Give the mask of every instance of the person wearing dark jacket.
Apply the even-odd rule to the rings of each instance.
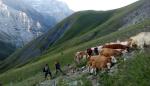
[[[56,74],[60,71],[64,76],[65,74],[61,69],[60,63],[57,61],[55,63]]]
[[[52,77],[53,79],[52,74],[48,65],[47,63],[43,69],[43,72],[45,72],[45,79],[47,79],[47,77],[49,74],[52,80]]]

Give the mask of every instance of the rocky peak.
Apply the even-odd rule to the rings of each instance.
[[[138,5],[138,7],[136,7],[136,9],[129,13],[128,12],[128,16],[127,14],[123,19],[123,21],[125,25],[123,26],[129,26],[130,25],[139,23],[145,20],[145,19],[149,19],[150,17],[150,1],[148,0],[144,0],[142,1],[138,1],[141,2],[141,5]]]

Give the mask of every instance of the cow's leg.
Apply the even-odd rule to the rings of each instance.
[[[75,56],[74,58],[75,64],[77,61],[77,56]]]
[[[111,63],[107,63],[107,69],[110,70],[111,68]]]
[[[94,68],[93,70],[93,74],[96,75],[97,75],[97,68]]]
[[[88,65],[87,69],[90,74],[91,69],[90,65],[89,67]]]
[[[123,61],[126,61],[128,57],[127,54],[123,56]]]
[[[141,53],[144,52],[144,45],[140,47],[141,49],[140,53],[141,51]]]
[[[116,62],[117,64],[117,59],[113,56],[111,56],[111,62],[115,64]]]
[[[127,59],[127,52],[126,51],[128,50],[125,50],[125,53],[123,50],[123,54],[122,58],[123,56],[123,61],[126,61]]]
[[[80,62],[79,56],[77,59],[76,57],[76,61],[78,65]]]
[[[141,42],[137,44],[138,48],[143,51],[144,49],[144,42],[141,41]]]
[[[139,47],[140,49],[140,53],[143,53],[144,52],[144,48],[141,44]]]
[[[90,71],[91,75],[93,73],[94,69],[95,68],[91,68]]]

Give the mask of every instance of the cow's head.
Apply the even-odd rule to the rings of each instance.
[[[131,38],[129,39],[128,40],[128,46],[132,48],[137,48],[137,42]]]
[[[133,48],[137,48],[137,42],[133,40],[131,43],[131,46],[129,47]]]

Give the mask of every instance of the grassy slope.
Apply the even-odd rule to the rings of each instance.
[[[11,81],[14,82],[19,82],[24,81],[21,83],[26,83],[28,81],[27,78],[31,79],[28,77],[34,76],[34,78],[40,77],[39,76],[42,66],[46,63],[50,63],[49,64],[52,69],[54,68],[53,64],[54,60],[56,60],[58,57],[60,60],[62,64],[63,62],[63,66],[64,65],[68,63],[71,63],[73,60],[73,58],[72,58],[74,54],[74,52],[78,50],[79,49],[83,49],[89,46],[94,46],[95,44],[102,43],[110,41],[113,41],[117,39],[115,38],[119,38],[124,39],[129,36],[133,35],[133,30],[134,31],[141,32],[139,31],[144,30],[140,28],[143,28],[148,25],[150,25],[149,21],[148,21],[141,24],[134,26],[132,26],[127,29],[124,29],[124,30],[112,33],[111,34],[100,38],[78,46],[73,47],[70,49],[65,50],[63,56],[62,54],[57,52],[58,53],[52,52],[54,53],[49,53],[46,55],[41,57],[43,58],[45,58],[34,63],[31,63],[21,68],[11,70],[1,75],[0,76],[0,81],[1,79],[3,83],[7,83]],[[40,76],[41,78],[36,79],[36,81],[32,83],[32,84],[36,83],[41,80],[42,77]],[[135,35],[136,33],[136,32],[134,32]],[[131,33],[128,32],[130,31]],[[37,74],[39,75],[36,75]]]
[[[75,21],[72,26],[71,26],[69,30],[65,31],[64,35],[63,35],[56,45],[60,43],[64,43],[63,42],[78,36],[80,36],[88,32],[89,31],[93,30],[93,29],[99,25],[103,24],[106,21],[111,17],[112,17],[114,11],[83,11],[79,12],[75,13],[76,14],[72,17],[76,17],[75,20]]]

